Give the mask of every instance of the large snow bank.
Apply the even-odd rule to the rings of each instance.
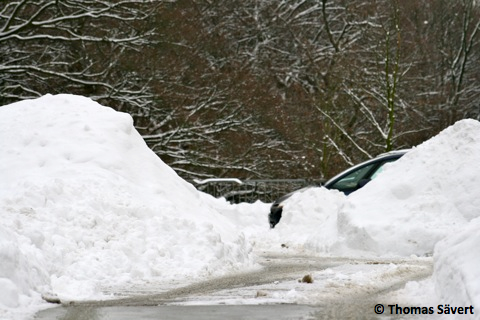
[[[39,304],[41,294],[57,295],[62,299],[96,299],[106,287],[122,288],[122,285],[200,279],[254,265],[251,244],[259,251],[273,250],[300,253],[304,250],[324,254],[357,256],[361,255],[392,256],[429,255],[434,252],[435,269],[433,279],[442,303],[469,304],[480,303],[478,261],[480,201],[480,123],[473,120],[460,121],[411,151],[398,161],[387,166],[379,176],[361,190],[347,197],[341,193],[320,188],[311,188],[295,194],[285,202],[282,219],[275,229],[269,229],[267,217],[269,204],[260,203],[232,205],[199,192],[179,177],[149,150],[134,127],[130,116],[100,105],[86,98],[69,95],[48,96],[0,107],[0,318],[11,310],[28,310],[30,304]]]
[[[413,255],[428,256],[432,255],[436,243],[450,234],[463,230],[472,219],[480,216],[480,171],[478,167],[480,160],[480,122],[473,120],[461,120],[436,136],[411,150],[396,162],[387,164],[377,178],[360,190],[347,197],[335,190],[327,190],[323,188],[309,188],[295,193],[283,203],[283,216],[274,229],[268,230],[266,217],[261,217],[266,222],[259,223],[257,211],[263,210],[266,216],[268,207],[261,208],[260,204],[248,205],[238,205],[229,216],[242,226],[246,234],[263,250],[280,250],[281,246],[313,251],[321,254],[342,255],[409,256]],[[241,217],[235,217],[236,212],[242,212]],[[255,205],[255,211],[250,210]]]
[[[278,248],[278,241],[295,241],[298,247],[312,249],[323,254],[358,256],[390,256],[433,255],[434,269],[432,280],[410,283],[404,291],[411,294],[410,300],[421,292],[433,292],[433,287],[438,296],[428,299],[453,306],[478,306],[480,302],[480,258],[478,254],[480,245],[480,169],[480,122],[473,120],[461,120],[436,136],[413,149],[398,161],[387,165],[377,178],[360,190],[343,199],[334,192],[330,194],[319,188],[299,193],[285,202],[282,220],[270,233],[278,233],[277,238],[267,233],[261,239]]]
[[[40,293],[54,294],[65,300],[72,299],[92,298],[101,293],[101,288],[109,285],[144,280],[193,278],[217,274],[252,265],[251,248],[242,233],[218,211],[217,200],[197,191],[194,187],[181,179],[150,150],[133,126],[132,118],[128,115],[100,105],[87,98],[70,95],[48,95],[38,99],[22,101],[0,108],[0,291],[0,309],[20,307],[30,299],[38,299]]]
[[[436,290],[440,300],[451,305],[462,306],[466,306],[473,305],[478,308],[480,301],[480,287],[479,283],[480,275],[480,257],[479,253],[480,239],[480,218],[476,218],[456,234],[450,236],[439,242],[435,248],[434,259],[434,273],[433,278]]]
[[[431,254],[436,243],[448,235],[464,229],[468,222],[480,215],[480,171],[478,167],[480,160],[480,122],[472,120],[463,120],[446,129],[436,136],[415,148],[399,160],[387,166],[377,178],[360,190],[350,196],[338,216],[339,234],[347,246],[357,249],[375,252],[379,254],[404,255],[414,254],[419,255]]]

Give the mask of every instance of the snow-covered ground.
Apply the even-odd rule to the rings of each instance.
[[[233,205],[199,192],[153,154],[135,129],[131,117],[83,97],[68,95],[47,95],[39,99],[23,101],[0,108],[0,318],[29,318],[37,309],[47,306],[41,297],[58,298],[62,301],[105,298],[105,288],[117,288],[164,283],[190,282],[257,268],[257,252],[290,250],[294,252],[325,256],[427,259],[433,255],[434,273],[430,280],[409,283],[398,295],[405,297],[429,293],[428,298],[458,306],[480,306],[480,257],[478,253],[480,218],[480,123],[473,120],[460,121],[414,149],[397,162],[391,164],[373,181],[361,190],[347,197],[338,192],[316,187],[296,194],[285,203],[283,217],[275,229],[269,229],[267,217],[269,204],[261,203]],[[324,270],[342,275],[349,269],[350,279],[363,279],[357,271],[346,268]],[[289,296],[288,302],[302,302],[306,296]]]

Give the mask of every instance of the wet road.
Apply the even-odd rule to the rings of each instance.
[[[163,319],[168,320],[191,319],[201,320],[224,319],[281,319],[315,319],[314,314],[318,311],[318,307],[313,307],[302,305],[276,305],[272,306],[258,305],[256,306],[167,306],[147,307],[143,306],[131,307],[124,307],[120,306],[110,307],[81,307],[57,308],[49,312],[42,312],[37,319],[88,320],[115,319],[121,320],[134,319]]]
[[[36,320],[63,320],[144,319],[274,319],[278,320],[287,319],[389,319],[384,316],[377,316],[374,311],[375,305],[380,302],[387,293],[402,287],[407,281],[424,279],[431,274],[431,262],[414,263],[402,261],[366,260],[304,256],[281,256],[264,254],[261,261],[263,269],[222,277],[171,289],[160,293],[139,294],[135,291],[124,293],[131,296],[105,301],[94,301],[72,302],[40,312],[36,315]],[[385,266],[395,264],[401,266],[408,263],[408,267],[398,268],[401,272],[389,275],[390,279],[377,285],[363,286],[352,286],[324,287],[320,284],[301,287],[297,290],[305,290],[302,294],[316,298],[301,304],[284,303],[281,299],[264,301],[258,305],[254,292],[269,297],[279,293],[283,294],[293,283],[306,274],[340,266],[351,265],[369,267]],[[237,300],[240,304],[234,305]],[[324,279],[317,282],[330,280]]]

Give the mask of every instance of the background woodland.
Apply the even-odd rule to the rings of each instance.
[[[176,1],[106,0],[24,0],[20,1],[0,1],[0,105],[48,94],[65,93],[80,94],[132,115],[136,127],[152,150],[185,179],[216,177],[259,178],[296,178],[319,179],[328,178],[346,167],[386,151],[414,146],[426,140],[460,119],[469,118],[480,120],[480,4],[475,0],[223,0],[180,0]]]

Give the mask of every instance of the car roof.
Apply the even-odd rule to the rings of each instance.
[[[356,165],[346,170],[341,172],[330,179],[326,182],[325,182],[324,186],[329,186],[332,182],[336,181],[339,177],[344,176],[353,171],[354,171],[359,168],[379,161],[399,158],[412,149],[402,149],[400,150],[396,150],[380,154],[374,158],[367,160]]]

